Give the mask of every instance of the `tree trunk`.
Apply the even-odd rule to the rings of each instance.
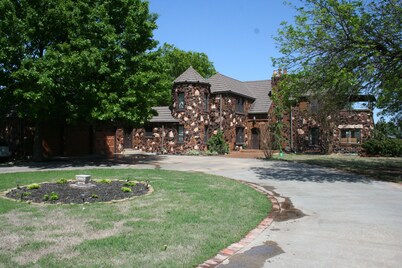
[[[35,127],[34,141],[33,150],[33,160],[36,161],[43,161],[43,146],[42,148],[43,135],[42,130],[43,132],[43,123],[41,122],[36,122]]]

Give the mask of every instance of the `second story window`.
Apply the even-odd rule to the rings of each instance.
[[[185,109],[185,105],[184,92],[179,92],[178,95],[178,109],[183,110]]]
[[[207,93],[205,93],[204,96],[204,107],[203,107],[205,112],[209,111],[208,110],[208,108],[209,104],[208,106],[209,98]]]
[[[236,108],[236,112],[239,113],[244,113],[244,99],[242,98],[237,98]]]

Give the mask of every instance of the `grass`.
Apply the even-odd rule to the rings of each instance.
[[[382,157],[363,157],[352,155],[308,155],[286,154],[282,157],[275,155],[275,159],[280,160],[291,161],[316,165],[343,170],[367,176],[377,180],[402,183],[402,158]]]
[[[240,239],[263,219],[271,209],[271,205],[265,196],[242,184],[225,178],[199,173],[154,170],[112,169],[38,172],[24,173],[0,174],[0,191],[21,185],[51,181],[55,182],[61,178],[73,179],[76,174],[91,174],[94,179],[113,179],[122,178],[141,181],[149,180],[155,191],[150,195],[141,197],[128,201],[111,204],[59,205],[32,205],[0,198],[0,263],[7,267],[110,267],[114,266],[125,267],[193,267],[213,256],[221,249]]]

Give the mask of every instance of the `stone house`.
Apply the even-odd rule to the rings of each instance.
[[[207,150],[207,142],[210,136],[216,134],[218,129],[222,129],[225,139],[229,145],[229,150],[261,149],[263,134],[271,121],[273,104],[270,98],[272,88],[280,73],[275,73],[273,80],[266,80],[242,82],[218,73],[206,79],[191,67],[173,81],[172,96],[172,104],[168,107],[154,107],[157,115],[152,118],[147,126],[137,129],[127,129],[123,137],[124,143],[119,150],[129,149],[140,150],[147,152],[167,153],[172,154],[185,153],[191,150]],[[291,109],[292,113],[283,115],[284,128],[283,135],[285,141],[282,145],[284,150],[302,152],[322,152],[322,139],[324,132],[329,128],[324,128],[315,118],[313,111],[315,105],[304,99]],[[331,152],[339,152],[356,153],[361,150],[361,143],[368,138],[374,126],[372,109],[349,110],[342,110],[336,117],[327,119],[331,128]]]
[[[230,150],[260,149],[265,138],[264,134],[272,121],[272,112],[274,104],[270,98],[272,90],[281,73],[274,73],[272,80],[264,80],[243,82],[218,73],[209,78],[203,78],[192,66],[173,81],[172,92],[172,105],[162,107],[154,107],[155,115],[142,128],[124,127],[116,123],[99,122],[91,124],[66,125],[58,122],[51,122],[46,125],[43,132],[43,154],[48,157],[55,156],[69,156],[94,154],[103,155],[112,155],[131,150],[140,150],[144,152],[176,154],[182,154],[194,150],[206,151],[208,139],[221,128]],[[331,140],[331,152],[358,153],[361,149],[361,145],[369,136],[374,126],[372,109],[345,110],[333,117],[329,116],[323,121],[319,121],[314,113],[317,105],[307,99],[301,99],[289,114],[283,114],[283,149],[288,151],[303,152],[323,152],[323,138]],[[0,139],[6,140],[11,146],[15,155],[24,157],[32,155],[33,134],[34,130],[29,123],[11,117],[6,120],[2,120],[0,128]]]

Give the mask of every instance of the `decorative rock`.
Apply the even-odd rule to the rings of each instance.
[[[168,135],[169,137],[170,138],[174,138],[174,134],[173,131],[170,131]]]
[[[304,133],[303,129],[297,129],[297,133],[300,135],[303,135],[305,132]]]
[[[153,134],[155,138],[159,138],[160,136],[160,134],[156,133]],[[154,144],[154,143],[153,142],[153,144]]]
[[[199,150],[199,146],[197,145],[195,145],[194,148],[194,150]]]
[[[186,122],[189,120],[188,117],[184,117],[183,120]]]
[[[194,127],[194,132],[199,132],[197,131],[199,130],[197,126],[195,129]]]
[[[81,184],[85,184],[89,183],[90,179],[91,179],[91,175],[86,175],[80,174],[82,175],[76,175],[76,177],[77,183]]]
[[[190,106],[187,106],[188,111],[189,110],[193,110],[194,109]]]
[[[194,94],[195,96],[199,96],[200,94],[199,90],[195,90]]]

